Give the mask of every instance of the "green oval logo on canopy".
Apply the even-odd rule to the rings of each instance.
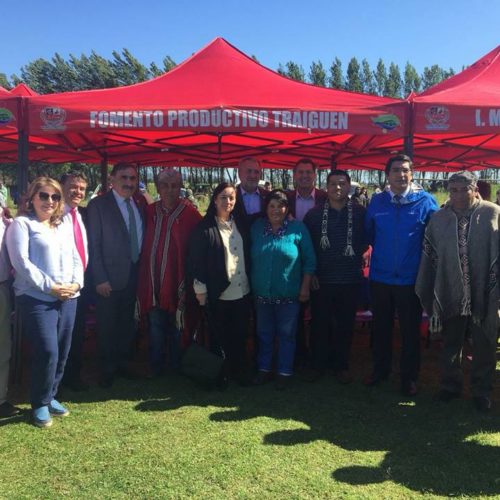
[[[4,125],[9,123],[9,122],[13,120],[13,115],[11,111],[5,108],[0,108],[0,125]]]
[[[393,114],[383,114],[371,118],[373,123],[384,131],[390,131],[401,125],[399,118]]]

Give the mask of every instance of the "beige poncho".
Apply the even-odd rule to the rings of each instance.
[[[481,200],[472,211],[466,246],[469,274],[468,279],[471,286],[467,286],[467,276],[464,276],[459,256],[458,229],[458,219],[454,211],[448,205],[433,215],[426,229],[421,262],[416,284],[416,292],[430,318],[431,331],[440,331],[443,320],[464,315],[470,315],[475,323],[480,325],[487,336],[494,342],[497,337],[499,289],[499,271],[498,267],[500,206]]]

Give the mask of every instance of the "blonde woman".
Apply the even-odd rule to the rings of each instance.
[[[7,231],[7,246],[11,262],[15,272],[14,289],[26,336],[32,345],[31,398],[34,426],[47,427],[52,425],[52,416],[67,416],[70,412],[55,399],[70,347],[76,308],[76,299],[83,284],[83,270],[82,263],[75,245],[71,225],[62,223],[64,202],[61,187],[57,181],[47,177],[39,177],[30,184],[25,200],[21,203],[18,215]]]

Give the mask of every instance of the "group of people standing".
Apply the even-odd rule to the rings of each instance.
[[[498,207],[478,197],[476,177],[467,171],[454,174],[449,179],[450,200],[439,212],[434,198],[412,181],[413,166],[410,157],[400,155],[390,158],[385,169],[388,186],[365,207],[349,196],[351,184],[348,172],[334,169],[327,177],[326,192],[316,188],[316,164],[309,158],[300,159],[294,167],[294,191],[260,189],[261,165],[255,157],[243,158],[238,164],[239,186],[223,182],[215,188],[203,219],[190,201],[180,197],[182,182],[180,171],[167,168],[156,179],[160,200],[148,205],[138,190],[137,169],[128,164],[115,164],[111,174],[112,190],[92,200],[86,209],[80,207],[88,182],[79,171],[65,175],[60,184],[49,178],[37,178],[30,186],[16,218],[12,222],[2,216],[0,227],[0,292],[7,297],[10,265],[14,268],[14,289],[25,332],[33,347],[31,401],[35,426],[50,427],[53,416],[68,416],[69,410],[56,399],[61,380],[76,391],[87,388],[80,376],[85,313],[90,296],[95,294],[100,387],[111,388],[116,377],[136,378],[129,365],[134,336],[136,301],[141,315],[148,318],[151,377],[163,375],[167,369],[179,369],[182,332],[191,331],[200,305],[207,313],[211,349],[224,354],[225,361],[218,385],[223,389],[232,378],[242,385],[263,384],[275,377],[277,389],[286,389],[293,373],[297,347],[303,349],[304,317],[312,318],[306,379],[316,381],[330,367],[341,384],[352,380],[349,368],[352,335],[363,282],[363,267],[369,265],[373,325],[372,334],[373,368],[363,383],[374,387],[388,378],[392,370],[392,333],[396,316],[401,334],[400,378],[402,394],[415,397],[420,366],[420,325],[423,305],[430,318],[431,328],[444,334],[442,387],[437,399],[448,402],[462,393],[461,356],[465,335],[470,329],[473,341],[472,394],[478,410],[489,410],[495,365],[498,313]],[[0,417],[19,411],[6,400],[10,332],[9,323],[10,307],[4,300],[0,312]],[[250,318],[254,318],[257,345],[254,372],[247,348]]]

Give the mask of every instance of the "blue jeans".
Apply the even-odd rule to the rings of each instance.
[[[32,346],[31,395],[31,404],[33,409],[48,405],[55,396],[62,378],[67,357],[69,352],[76,311],[77,299],[50,302],[42,301],[26,295],[22,295],[17,298],[23,325],[23,330]]]
[[[262,304],[256,303],[257,323],[258,350],[257,363],[259,370],[271,371],[275,337],[278,337],[278,349],[277,372],[282,375],[292,375],[296,341],[297,324],[300,307],[300,303],[278,304]]]
[[[158,375],[164,372],[166,359],[167,345],[168,343],[168,366],[173,369],[179,368],[180,360],[180,333],[176,326],[176,321],[175,314],[171,313],[159,308],[154,308],[149,313],[149,343],[150,363],[153,374]]]

